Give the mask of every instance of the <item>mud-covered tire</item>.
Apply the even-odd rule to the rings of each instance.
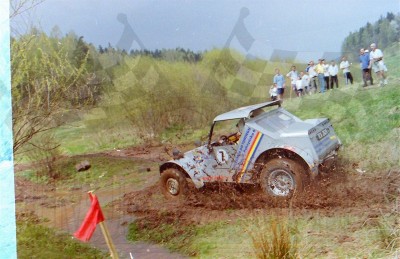
[[[186,178],[184,174],[179,170],[174,168],[170,168],[168,169],[167,169],[161,173],[160,184],[161,190],[164,196],[168,199],[180,199],[184,197],[186,195],[188,187]]]
[[[260,174],[260,184],[263,191],[268,195],[277,198],[290,198],[296,193],[302,192],[304,187],[307,183],[308,176],[302,166],[296,162],[292,160],[285,158],[277,158],[269,161],[264,165],[262,170]]]

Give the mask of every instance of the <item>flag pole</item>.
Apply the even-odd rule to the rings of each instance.
[[[111,238],[110,234],[106,225],[104,222],[104,221],[99,223],[100,226],[104,237],[106,241],[108,247],[112,258],[115,259],[119,259],[118,254],[116,251],[115,247]]]
[[[114,259],[119,259],[118,253],[117,253],[111,237],[111,236],[105,223],[103,221],[99,223],[101,230],[106,242],[110,252],[111,257]],[[91,191],[88,191],[88,194],[93,194],[93,190],[89,190]]]
[[[100,225],[103,235],[105,239],[110,252],[111,257],[114,259],[119,259],[119,258],[107,227],[104,222],[105,218],[101,209],[97,196],[93,194],[93,190],[88,192],[91,203],[90,208],[86,215],[84,220],[78,230],[74,233],[74,237],[84,242],[89,241],[93,234],[96,228],[96,225]]]

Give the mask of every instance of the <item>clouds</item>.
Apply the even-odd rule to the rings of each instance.
[[[341,43],[350,31],[357,30],[368,22],[374,22],[389,11],[398,12],[398,3],[388,0],[379,2],[368,0],[361,0],[349,1],[345,0],[329,1],[314,0],[292,1],[265,1],[223,0],[215,1],[173,0],[169,1],[157,0],[147,1],[143,0],[137,1],[119,0],[115,1],[97,0],[78,1],[74,0],[48,0],[39,6],[31,20],[35,24],[40,24],[47,33],[53,26],[58,25],[64,34],[72,29],[77,35],[84,36],[85,40],[98,45],[107,46],[109,42],[114,46],[120,39],[123,29],[117,18],[119,13],[125,13],[134,31],[148,49],[176,48],[177,47],[188,48],[195,51],[201,51],[215,47],[223,47],[232,31],[239,16],[242,6],[248,8],[249,14],[244,23],[248,31],[256,41],[262,42],[275,49],[303,52],[311,51],[324,52],[333,52],[340,51]],[[261,48],[257,53],[261,56],[263,52]]]

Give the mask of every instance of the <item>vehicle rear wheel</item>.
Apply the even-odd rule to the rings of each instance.
[[[179,170],[174,168],[170,168],[168,169],[167,169],[161,173],[160,183],[162,192],[166,198],[171,199],[179,199],[185,196],[185,195],[187,191],[187,181],[185,175]]]
[[[292,197],[294,193],[297,193],[302,191],[307,178],[307,176],[304,171],[303,167],[296,162],[292,160],[285,158],[278,158],[270,161],[265,164],[261,172],[260,177],[260,183],[262,188],[264,192],[270,196],[281,198],[288,198]]]

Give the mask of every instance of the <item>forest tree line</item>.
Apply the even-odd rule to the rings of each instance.
[[[129,56],[134,57],[140,56],[144,56],[151,57],[155,59],[168,61],[171,62],[188,62],[193,63],[201,61],[203,54],[202,52],[195,52],[189,49],[185,49],[178,47],[174,49],[164,49],[166,48],[160,49],[151,50],[145,49],[133,49],[129,51]],[[110,43],[107,48],[99,45],[98,50],[101,55],[110,51],[115,51],[115,49]],[[121,53],[128,55],[127,50],[120,50]]]
[[[162,132],[173,127],[201,127],[207,125],[216,114],[237,106],[267,100],[266,87],[272,82],[273,70],[276,66],[273,62],[260,59],[247,59],[237,51],[230,49],[214,49],[202,52],[196,52],[181,48],[156,50],[134,49],[128,53],[110,45],[97,47],[72,32],[63,35],[56,26],[49,35],[35,28],[28,33],[11,39],[12,96],[13,104],[14,151],[18,151],[24,145],[40,148],[40,142],[34,143],[34,136],[42,134],[65,123],[65,111],[89,109],[100,106],[105,111],[112,110],[106,107],[114,107],[114,114],[124,113],[124,119],[132,123],[142,135],[156,137]],[[342,51],[357,55],[359,48],[368,46],[373,41],[382,49],[399,40],[400,16],[389,13],[373,24],[369,23],[358,31],[351,33],[343,42]],[[254,91],[258,86],[259,92]]]
[[[35,137],[41,135],[65,123],[65,114],[73,110],[88,110],[94,107],[101,107],[106,111],[110,107],[118,106],[120,111],[125,111],[125,118],[135,124],[135,127],[148,136],[156,136],[165,129],[178,125],[190,125],[197,128],[209,123],[216,112],[223,111],[230,105],[224,83],[229,76],[234,77],[241,66],[233,57],[240,54],[233,51],[215,49],[200,54],[180,48],[160,51],[134,50],[129,53],[110,46],[106,48],[97,48],[72,32],[62,36],[58,29],[54,28],[49,35],[38,29],[32,29],[29,33],[11,40],[12,93],[13,105],[14,152],[21,151],[21,147],[41,148],[41,141],[34,141]],[[220,104],[216,108],[215,103]]]
[[[350,32],[348,36],[344,40],[342,44],[342,53],[347,54],[350,59],[355,59],[359,52],[360,48],[369,48],[371,43],[376,43],[379,49],[384,49],[399,41],[400,37],[400,15],[388,12],[385,17],[381,16],[379,20],[374,23],[367,22],[365,26],[361,27],[358,31]]]

